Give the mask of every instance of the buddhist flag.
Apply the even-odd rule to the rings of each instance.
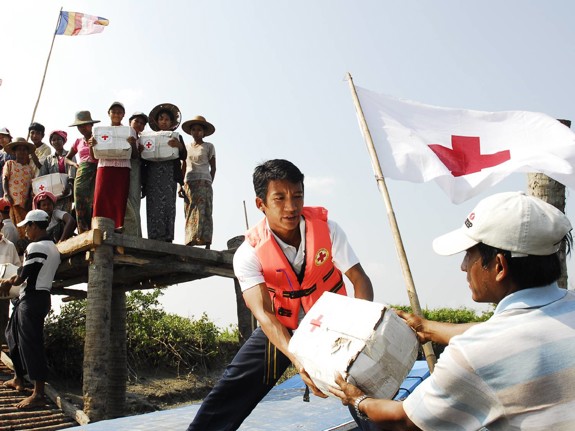
[[[107,19],[101,17],[75,12],[61,11],[58,25],[55,35],[65,35],[72,36],[93,34],[102,32],[109,23]]]
[[[575,188],[575,133],[568,127],[546,114],[522,111],[487,112],[437,107],[395,98],[356,87],[358,97],[385,177],[415,182],[425,182],[433,180],[446,192],[454,203],[461,203],[496,184],[513,172],[542,172],[569,187]]]

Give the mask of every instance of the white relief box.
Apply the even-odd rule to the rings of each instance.
[[[179,158],[179,149],[176,147],[172,147],[167,143],[170,139],[174,138],[179,140],[179,133],[170,131],[147,131],[140,134],[140,143],[143,147],[141,154],[142,159],[153,161],[162,161],[173,160]]]
[[[93,136],[96,141],[96,145],[93,146],[94,157],[98,159],[131,159],[132,147],[127,140],[130,136],[137,138],[136,133],[131,127],[123,126],[99,126],[93,128]]]
[[[42,192],[47,191],[52,193],[57,197],[61,197],[68,181],[68,175],[59,173],[53,173],[37,177],[32,180],[32,189],[34,196]]]
[[[419,348],[419,344],[413,331],[389,306],[377,303],[326,292],[320,298],[308,312],[295,332],[289,344],[289,349],[301,363],[319,389],[330,396],[328,386],[335,386],[335,374],[340,373],[350,382],[362,389],[365,393],[373,397],[391,399],[395,394],[415,362]]]

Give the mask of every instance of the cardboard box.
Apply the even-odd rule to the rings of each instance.
[[[96,145],[93,146],[94,156],[98,159],[131,159],[132,148],[130,144],[127,140],[130,136],[137,137],[135,132],[131,127],[123,126],[99,126],[93,128],[93,135],[96,141]]]
[[[62,197],[64,189],[68,181],[68,175],[66,174],[54,173],[34,178],[32,181],[32,186],[33,194],[36,195],[44,191],[48,191],[52,193],[57,197]]]
[[[308,312],[293,335],[288,348],[301,363],[319,389],[330,396],[328,386],[335,386],[335,374],[340,373],[350,382],[362,389],[365,393],[373,397],[391,399],[395,394],[416,360],[419,345],[414,332],[395,312],[385,305],[326,292]]]
[[[19,267],[13,264],[9,263],[0,264],[0,279],[8,279],[17,274],[18,269]],[[12,299],[18,297],[20,292],[20,287],[25,288],[27,282],[25,282],[20,285],[11,287],[9,292],[7,296],[2,296],[0,293],[0,299]]]
[[[144,148],[141,154],[142,159],[153,161],[164,161],[177,159],[179,156],[179,149],[176,147],[172,147],[168,145],[168,141],[173,138],[179,139],[179,133],[170,131],[160,131],[156,132],[152,131],[148,131],[140,134],[140,142]]]

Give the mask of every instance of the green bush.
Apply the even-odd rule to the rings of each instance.
[[[458,309],[444,308],[434,309],[430,310],[426,309],[422,310],[423,317],[429,320],[451,323],[463,323],[482,322],[488,320],[493,315],[493,311],[482,312],[479,316],[474,310],[463,307]],[[434,352],[438,359],[445,347],[445,346],[434,343],[432,343]],[[411,307],[407,306],[392,305],[393,308],[412,313]],[[424,359],[423,351],[421,350],[419,355],[419,359]]]
[[[169,368],[188,372],[200,369],[205,371],[223,359],[219,356],[223,352],[226,361],[239,347],[237,329],[229,328],[221,331],[204,313],[198,320],[193,320],[165,312],[158,301],[162,293],[160,289],[146,292],[136,291],[128,293],[126,298],[127,318],[127,346],[128,368],[133,375],[141,368]],[[50,314],[45,324],[46,351],[51,368],[56,375],[73,378],[82,377],[83,345],[85,333],[86,300],[69,302],[63,306],[59,315]],[[231,340],[235,333],[235,341]]]

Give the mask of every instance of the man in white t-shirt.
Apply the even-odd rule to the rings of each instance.
[[[33,393],[17,404],[18,408],[31,408],[41,406],[45,404],[44,388],[48,370],[44,347],[44,320],[51,308],[51,298],[50,294],[55,274],[60,263],[60,255],[56,246],[46,235],[49,219],[48,214],[41,210],[33,210],[28,212],[24,220],[17,227],[25,227],[26,237],[31,241],[26,250],[23,264],[16,275],[8,279],[0,279],[0,292],[7,293],[12,286],[20,286],[19,297],[13,300],[13,311],[5,332],[10,356],[14,366],[14,379],[4,382],[4,386],[21,391],[24,389],[24,377],[25,371],[34,383]]]
[[[240,283],[245,301],[260,325],[252,334],[227,368],[221,379],[205,399],[188,431],[200,431],[236,430],[259,402],[275,384],[292,362],[304,381],[316,396],[325,397],[315,386],[299,362],[288,350],[288,342],[303,316],[324,291],[346,294],[342,274],[352,282],[355,298],[373,300],[372,284],[348,242],[344,232],[337,224],[327,218],[327,209],[316,207],[304,207],[304,175],[289,160],[268,160],[255,168],[253,178],[257,207],[266,217],[246,234],[246,240],[238,249],[234,257],[234,271]]]

